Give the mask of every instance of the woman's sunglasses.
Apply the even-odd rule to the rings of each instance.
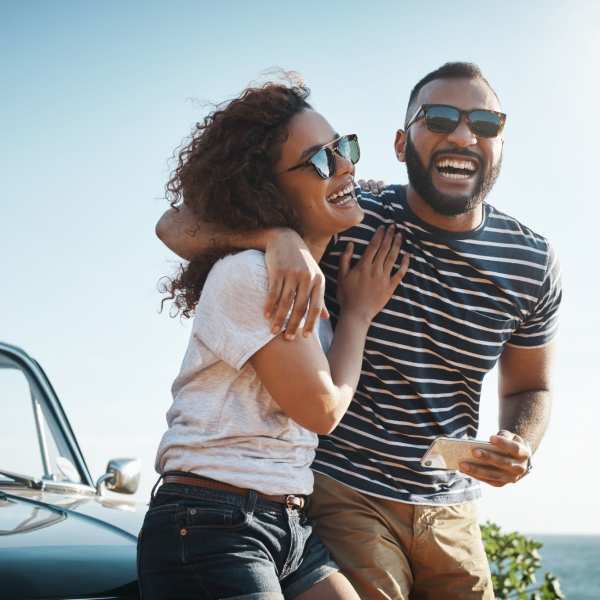
[[[451,105],[435,104],[422,104],[406,125],[406,129],[423,117],[427,127],[431,132],[448,134],[454,131],[464,116],[471,132],[478,137],[491,138],[498,136],[503,129],[506,119],[506,114],[499,112],[484,109],[462,110]]]
[[[292,171],[307,166],[311,166],[322,179],[327,179],[335,175],[336,171],[336,159],[335,154],[337,154],[342,158],[351,161],[353,165],[357,163],[360,157],[360,148],[356,134],[350,134],[341,137],[315,151],[307,160],[282,172]]]

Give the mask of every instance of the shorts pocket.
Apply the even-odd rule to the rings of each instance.
[[[185,508],[185,513],[178,519],[181,561],[185,564],[210,561],[216,556],[225,556],[230,554],[234,548],[238,548],[240,544],[246,537],[246,529],[252,521],[252,513],[247,513],[238,507],[203,507],[195,506]]]
[[[208,507],[194,506],[185,508],[184,527],[190,529],[213,528],[224,528],[229,529],[242,527],[246,525],[248,520],[248,516],[242,509],[235,507]]]

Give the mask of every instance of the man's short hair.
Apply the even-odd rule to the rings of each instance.
[[[416,84],[411,92],[408,103],[406,120],[410,117],[411,110],[421,89],[430,82],[439,79],[479,79],[484,82],[498,98],[497,94],[483,74],[478,65],[468,62],[448,62],[437,69],[427,74]]]

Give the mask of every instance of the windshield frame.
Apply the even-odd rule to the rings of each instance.
[[[31,390],[32,396],[40,405],[41,410],[58,448],[65,447],[69,452],[74,466],[78,473],[81,480],[80,482],[60,482],[47,478],[43,478],[44,486],[56,486],[72,488],[90,487],[95,489],[95,487],[81,449],[58,397],[48,378],[39,363],[22,350],[16,347],[0,342],[0,356],[6,357],[9,361],[15,364],[15,368],[20,369],[27,380]],[[35,436],[39,452],[44,453],[39,436]],[[14,482],[1,480],[0,485],[12,486]],[[30,477],[35,480],[37,476],[28,474],[24,477]],[[0,470],[5,466],[0,461]],[[8,468],[4,470],[10,471],[12,469]]]

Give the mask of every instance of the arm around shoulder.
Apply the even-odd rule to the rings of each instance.
[[[155,232],[157,236],[169,249],[182,258],[188,260],[197,255],[202,255],[212,248],[218,247],[217,240],[221,238],[225,232],[217,226],[202,221],[183,203],[180,207],[168,209],[160,218],[155,227]]]
[[[155,227],[155,232],[158,238],[172,251],[183,259],[190,260],[195,256],[204,254],[210,251],[228,248],[265,250],[269,242],[288,231],[287,229],[276,228],[250,231],[234,231],[220,225],[204,221],[184,204],[178,207],[168,209],[160,218]]]

